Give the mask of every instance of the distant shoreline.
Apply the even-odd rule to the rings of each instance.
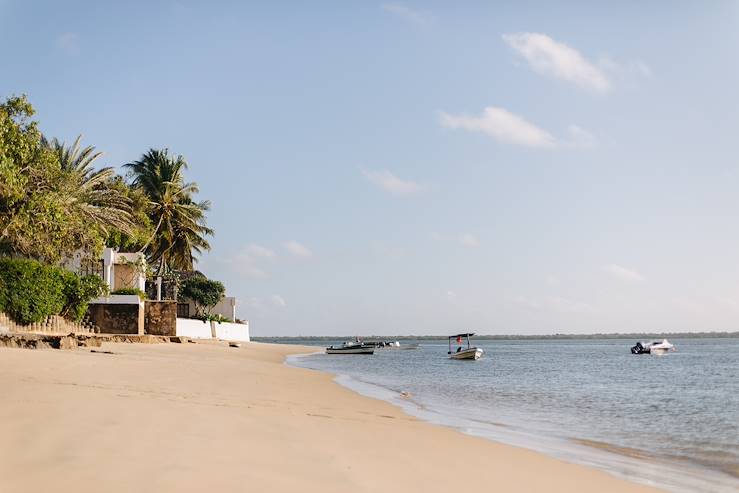
[[[636,332],[634,333],[610,333],[576,334],[523,335],[508,334],[504,335],[476,335],[474,339],[481,340],[560,340],[589,339],[632,339],[636,340],[658,338],[698,339],[709,338],[739,338],[739,332],[651,332]],[[331,336],[252,336],[252,340],[256,342],[278,342],[283,343],[287,341],[320,341],[353,340],[357,335]],[[369,335],[360,337],[365,341],[374,340],[397,340],[446,341],[449,336],[425,335]]]

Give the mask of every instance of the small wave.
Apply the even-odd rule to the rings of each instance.
[[[527,427],[525,423],[514,424],[487,420],[482,416],[462,415],[454,407],[422,402],[416,395],[404,395],[402,388],[363,380],[357,376],[319,369],[333,375],[337,383],[364,396],[386,401],[399,407],[407,414],[430,423],[454,428],[464,433],[498,442],[530,449],[566,461],[600,469],[627,480],[660,488],[676,493],[692,493],[696,491],[715,493],[738,492],[739,484],[729,470],[722,472],[704,468],[692,463],[686,464],[653,455],[646,451],[583,438],[561,439],[538,434]],[[315,369],[308,354],[289,357],[286,362],[293,366]]]

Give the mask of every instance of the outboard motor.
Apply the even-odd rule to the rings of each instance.
[[[632,354],[643,354],[645,351],[645,349],[641,342],[637,342],[631,349]]]

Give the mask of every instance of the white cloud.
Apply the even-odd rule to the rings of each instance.
[[[569,136],[568,140],[562,143],[563,147],[582,149],[587,149],[594,148],[597,144],[597,140],[593,134],[582,128],[576,125],[572,124],[568,126],[568,132]]]
[[[274,308],[279,309],[287,307],[287,304],[283,297],[277,295],[273,295],[269,297],[248,297],[244,299],[242,303],[247,306],[252,310],[263,312],[267,312]]]
[[[539,127],[520,116],[499,107],[486,107],[480,116],[472,116],[464,114],[454,115],[444,112],[440,113],[440,124],[445,127],[483,133],[500,142],[528,147],[548,149],[560,148],[581,149],[594,147],[597,142],[595,138],[591,133],[576,125],[569,125],[568,130],[568,138],[559,140],[548,131]]]
[[[294,240],[290,240],[292,241],[287,241],[283,244],[286,250],[291,254],[300,257],[308,257],[312,256],[312,252],[306,247],[300,243]]]
[[[286,307],[287,305],[286,301],[281,296],[277,295],[273,295],[270,299],[271,302],[275,307],[282,308]]]
[[[463,246],[470,247],[479,247],[480,243],[479,239],[473,235],[468,233],[461,236],[460,238],[460,242]]]
[[[566,44],[554,40],[550,37],[541,33],[515,33],[502,35],[503,40],[520,55],[524,57],[534,71],[546,75],[570,82],[580,87],[603,93],[608,92],[612,85],[605,71],[586,59],[581,53]]]
[[[249,244],[233,257],[222,260],[224,263],[229,264],[241,275],[248,278],[257,279],[267,278],[267,274],[264,268],[264,263],[270,261],[276,257],[275,252],[269,248],[254,244]]]
[[[424,187],[420,184],[413,181],[403,180],[386,170],[382,171],[374,171],[362,170],[363,176],[372,183],[390,193],[396,195],[411,195],[420,192]]]
[[[615,264],[608,264],[603,267],[604,271],[611,275],[613,277],[620,280],[627,281],[643,281],[645,278],[638,272],[634,270]]]
[[[79,55],[80,52],[77,35],[75,33],[67,32],[60,35],[55,39],[55,43],[56,47],[60,50],[66,55],[70,56],[74,56]]]
[[[245,252],[250,255],[255,257],[266,258],[274,258],[276,255],[274,251],[266,247],[261,246],[256,244],[251,244],[246,247]]]
[[[604,57],[599,60],[599,66],[603,71],[607,73],[610,79],[619,84],[634,85],[634,81],[641,80],[650,80],[653,76],[653,72],[651,68],[646,62],[639,60],[624,62],[618,62],[608,57]]]
[[[486,134],[501,142],[536,148],[552,148],[557,145],[557,141],[549,132],[502,108],[494,107],[486,107],[481,116],[453,115],[443,112],[441,113],[440,122],[443,126],[454,129],[462,129]]]
[[[413,9],[401,3],[385,3],[380,7],[385,11],[394,15],[410,23],[418,25],[429,25],[434,21],[434,17],[429,13]]]
[[[261,279],[267,277],[267,275],[263,268],[259,266],[254,258],[247,254],[243,253],[236,256],[235,258],[227,260],[226,263],[231,264],[239,274],[247,278],[256,279]]]

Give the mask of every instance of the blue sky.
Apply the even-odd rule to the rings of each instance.
[[[739,330],[739,152],[739,2],[677,2],[465,2],[37,2],[0,0],[1,94],[27,93],[46,133],[69,141],[82,132],[85,141],[106,153],[102,164],[120,166],[152,147],[167,147],[190,162],[189,178],[200,183],[203,198],[212,200],[213,249],[200,263],[201,271],[226,283],[256,335],[446,333],[468,328],[484,333],[534,333],[657,330]]]

